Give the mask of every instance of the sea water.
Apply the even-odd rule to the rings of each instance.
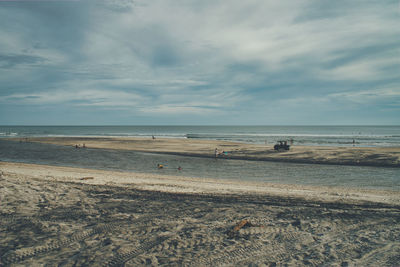
[[[294,145],[345,146],[352,146],[354,141],[356,146],[365,147],[372,147],[376,146],[383,147],[400,147],[400,126],[0,126],[0,137],[18,137],[22,138],[29,137],[83,136],[88,137],[109,137],[113,136],[120,137],[149,137],[154,136],[157,138],[176,138],[205,139],[231,141],[260,144],[272,144],[279,140],[293,140]]]
[[[35,143],[4,140],[0,139],[0,161],[42,164],[60,166],[77,167],[119,171],[152,173],[203,178],[226,179],[249,181],[257,181],[288,184],[296,184],[349,187],[400,191],[400,168],[371,167],[363,166],[342,166],[315,164],[301,164],[277,162],[234,160],[192,157],[138,152],[122,150],[100,149],[75,149],[74,147]],[[163,164],[166,168],[158,169],[156,164]],[[183,168],[180,172],[177,167]]]

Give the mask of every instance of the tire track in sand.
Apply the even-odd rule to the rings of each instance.
[[[152,240],[146,241],[137,247],[132,249],[125,253],[116,255],[104,264],[103,266],[106,267],[121,266],[126,262],[139,255],[144,253],[150,249],[165,241],[169,237],[158,237]]]
[[[92,229],[75,234],[71,237],[51,243],[43,245],[25,248],[18,249],[14,251],[11,251],[5,254],[2,258],[2,263],[9,264],[18,263],[30,258],[46,253],[56,250],[69,245],[75,242],[81,241],[93,235],[105,232],[111,231],[120,225],[117,222],[108,224],[97,226]]]

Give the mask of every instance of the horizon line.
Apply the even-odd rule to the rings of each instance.
[[[223,125],[219,124],[169,124],[125,124],[92,124],[94,125],[86,124],[78,124],[74,125],[70,124],[34,124],[29,124],[1,125],[0,123],[0,127],[150,127],[154,126],[161,127],[159,126],[166,127],[225,127],[296,127],[294,126],[303,127],[313,127],[317,126],[324,127],[328,127],[332,126],[337,127],[347,127],[345,126],[354,127],[382,126],[393,126],[395,127],[400,126],[400,124],[247,124],[236,124],[238,125],[230,124]]]

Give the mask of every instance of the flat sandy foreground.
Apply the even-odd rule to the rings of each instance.
[[[234,159],[257,160],[277,161],[303,163],[316,163],[346,165],[375,166],[400,167],[400,147],[351,147],[301,146],[295,145],[291,147],[290,151],[280,152],[274,151],[273,144],[261,145],[212,140],[186,139],[172,139],[168,138],[151,140],[151,138],[115,137],[106,138],[100,137],[36,137],[38,138],[20,139],[15,138],[10,140],[37,142],[69,146],[79,145],[94,148],[117,149],[174,154],[177,155],[207,157],[215,157],[215,149],[217,148],[219,153],[224,152],[228,154],[220,154],[219,157]]]
[[[360,190],[329,187],[318,187],[190,178],[158,175],[0,162],[0,266],[206,266],[322,266],[398,266],[400,262],[400,193],[393,191]],[[234,229],[242,221],[243,227]]]

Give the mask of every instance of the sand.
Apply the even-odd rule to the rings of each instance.
[[[265,145],[249,144],[234,142],[211,140],[159,138],[153,140],[149,138],[117,137],[104,138],[102,137],[36,137],[38,138],[20,139],[12,139],[20,141],[38,142],[70,146],[81,145],[85,144],[86,147],[95,148],[120,149],[159,153],[166,153],[180,155],[204,157],[215,157],[215,147],[220,152],[225,151],[228,155],[218,155],[222,158],[254,160],[279,161],[301,163],[372,166],[400,167],[400,147],[340,147],[318,146],[303,146],[293,145],[289,151],[282,151],[278,152],[273,149],[273,144]]]
[[[178,266],[297,266],[301,265],[322,266],[398,266],[400,261],[400,194],[394,191],[361,190],[332,187],[319,187],[203,179],[61,167],[0,162],[0,266],[7,266]],[[233,231],[234,227],[246,220],[243,228]]]

